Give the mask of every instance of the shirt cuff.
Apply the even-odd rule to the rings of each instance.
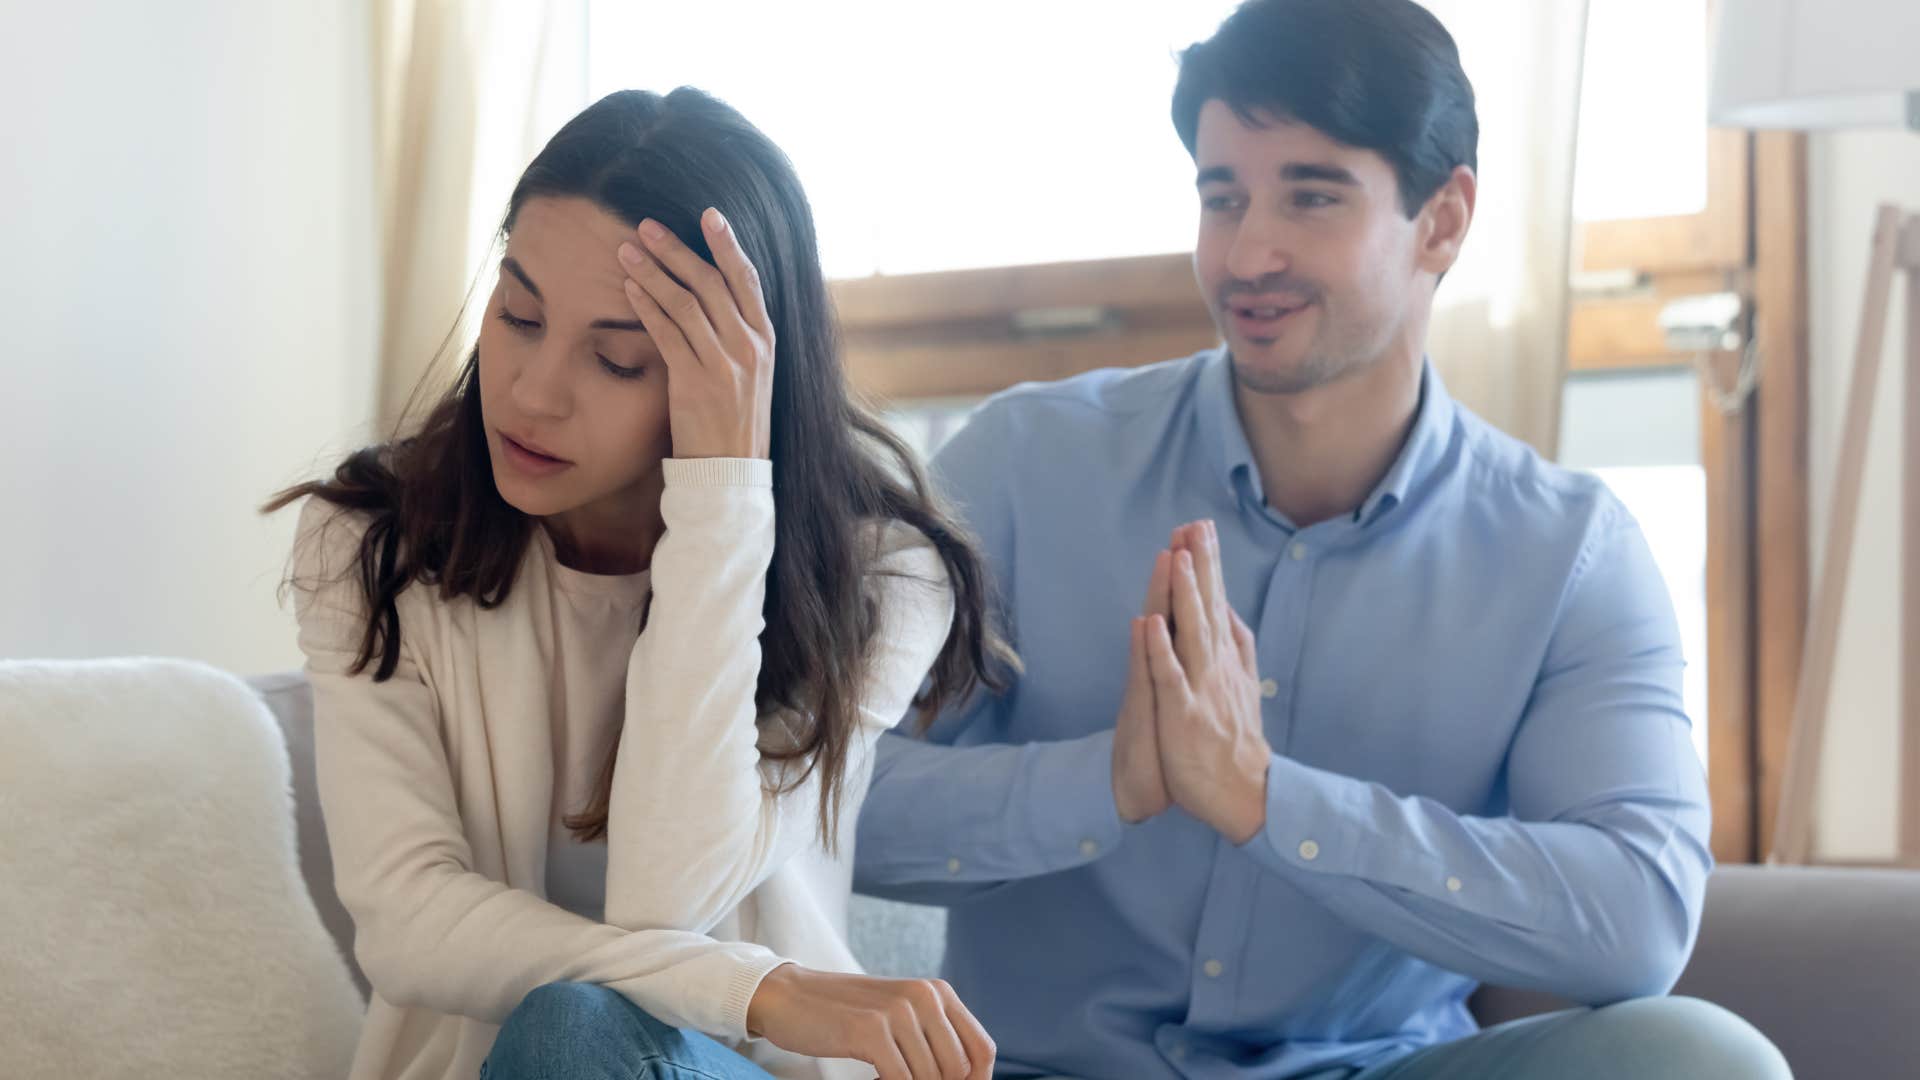
[[[706,458],[678,459],[668,458],[661,462],[666,487],[750,487],[771,488],[773,484],[772,461],[760,458]]]
[[[1113,730],[1064,741],[1026,744],[1025,751],[1037,758],[1026,771],[1028,785],[1024,795],[1035,859],[1041,864],[1060,869],[1091,863],[1119,845],[1126,827],[1119,815],[1113,789]]]
[[[1240,847],[1264,865],[1283,874],[1364,876],[1368,851],[1378,848],[1379,840],[1369,838],[1364,823],[1364,785],[1359,781],[1305,765],[1276,753],[1271,758],[1267,780],[1266,825]]]

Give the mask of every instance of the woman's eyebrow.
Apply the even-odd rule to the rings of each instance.
[[[513,257],[507,256],[502,259],[502,268],[517,278],[536,300],[544,300],[540,290],[523,268]]]

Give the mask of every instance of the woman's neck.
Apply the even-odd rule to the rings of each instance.
[[[663,482],[658,469],[641,484],[580,507],[539,519],[552,539],[557,560],[564,566],[587,574],[622,575],[648,570],[654,549],[665,528],[660,509],[660,498]]]

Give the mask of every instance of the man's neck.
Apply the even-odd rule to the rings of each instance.
[[[1301,528],[1356,511],[1391,468],[1404,446],[1420,405],[1422,360],[1388,355],[1349,376],[1298,394],[1264,394],[1234,381],[1235,406],[1250,446],[1268,505]]]

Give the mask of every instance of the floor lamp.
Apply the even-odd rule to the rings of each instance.
[[[1905,275],[1906,308],[1902,478],[1899,845],[1902,861],[1920,860],[1920,216],[1884,205],[1877,214],[1824,554],[1815,587],[1770,862],[1806,863],[1812,854],[1812,807],[1827,722],[1841,617],[1862,490],[1867,443],[1895,277]],[[1709,113],[1717,126],[1769,129],[1908,128],[1920,136],[1920,0],[1718,0]]]

